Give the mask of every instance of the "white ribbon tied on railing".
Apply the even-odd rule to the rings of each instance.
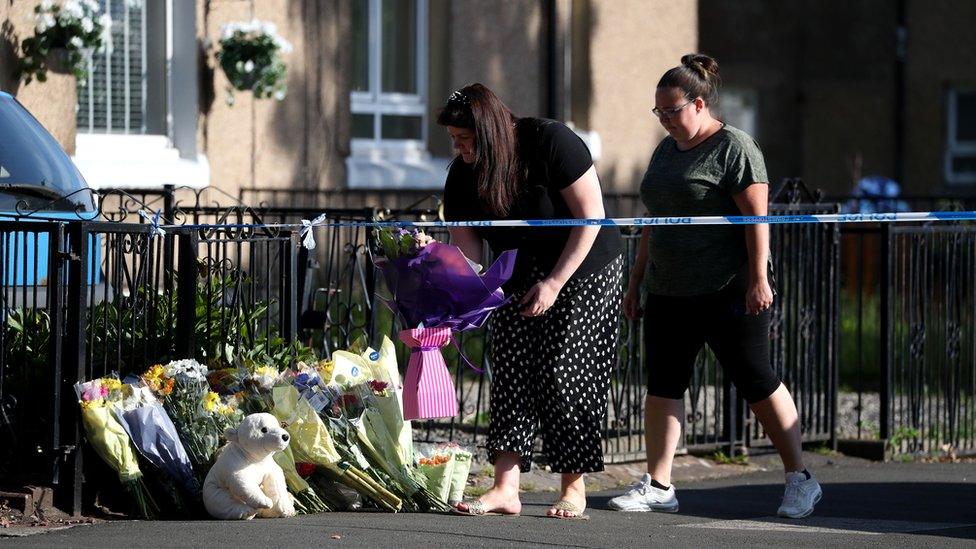
[[[313,227],[324,224],[328,214],[323,213],[310,221],[305,219],[300,220],[302,227],[300,232],[302,239],[302,244],[306,249],[311,250],[315,249],[316,245],[314,238],[314,234]]]
[[[139,215],[148,222],[151,224],[151,237],[161,236],[165,236],[166,232],[159,226],[161,214],[160,210],[157,210],[154,215],[150,216],[145,210],[139,210]]]

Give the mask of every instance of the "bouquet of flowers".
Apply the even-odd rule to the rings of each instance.
[[[462,500],[471,466],[472,456],[471,452],[454,443],[437,445],[431,452],[430,457],[421,457],[419,461],[419,469],[428,479],[428,487],[432,490],[436,490],[451,506]]]
[[[173,361],[164,366],[156,364],[143,374],[143,381],[162,401],[165,410],[174,424],[199,479],[204,479],[211,466],[215,453],[222,439],[225,423],[205,408],[208,403],[215,405],[207,380],[208,368],[192,359]]]
[[[356,424],[361,444],[372,449],[377,457],[378,465],[393,479],[397,482],[405,497],[412,499],[418,508],[425,511],[434,510],[446,510],[446,501],[427,488],[425,478],[414,469],[414,454],[411,423],[403,419],[401,386],[394,345],[389,338],[384,337],[379,352],[367,347],[361,355],[364,366],[372,377],[365,385],[364,398],[368,405]]]
[[[442,449],[434,452],[428,457],[420,457],[418,470],[427,479],[427,488],[433,492],[443,501],[448,501],[451,493],[451,487],[455,463],[455,457],[453,453],[446,450]]]
[[[336,479],[371,499],[384,508],[394,512],[400,510],[402,501],[360,469],[343,457],[336,448],[332,435],[307,399],[303,398],[296,387],[292,385],[280,385],[272,389],[274,404],[273,413],[282,423],[290,435],[290,445],[297,461],[316,465],[329,471]]]
[[[457,414],[457,404],[453,383],[439,349],[450,340],[452,332],[481,327],[493,310],[507,302],[501,287],[511,276],[514,267],[516,251],[512,250],[502,253],[484,273],[480,274],[456,246],[436,242],[422,232],[415,230],[377,228],[377,238],[385,256],[376,262],[392,295],[388,305],[398,314],[405,329],[400,332],[400,340],[412,348],[403,389],[404,419],[451,417]]]
[[[199,496],[201,488],[175,426],[157,399],[145,385],[124,385],[127,395],[114,408],[115,417],[124,428],[139,452],[152,464],[167,475],[188,494],[195,498]]]
[[[105,377],[74,385],[80,403],[82,423],[85,429],[88,441],[97,454],[117,473],[123,486],[133,496],[139,516],[146,519],[151,518],[155,513],[155,505],[143,482],[143,476],[138,464],[137,454],[125,429],[116,419],[111,410],[114,405],[122,400],[122,383],[115,377]]]
[[[447,446],[454,457],[454,467],[452,472],[450,492],[448,498],[448,503],[453,506],[457,503],[462,501],[470,470],[473,456],[471,452],[453,443]]]
[[[329,507],[325,504],[300,473],[290,445],[282,451],[275,454],[273,458],[283,471],[288,489],[293,494],[296,510],[301,513],[308,514],[329,511]]]

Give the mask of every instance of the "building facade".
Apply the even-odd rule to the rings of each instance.
[[[446,132],[435,124],[436,112],[453,89],[478,81],[494,89],[519,116],[551,116],[571,123],[591,146],[608,192],[634,192],[654,146],[665,135],[650,113],[656,79],[684,53],[697,49],[697,6],[695,1],[625,0],[516,0],[500,2],[465,0],[99,0],[113,17],[113,51],[95,53],[90,78],[74,87],[72,76],[53,74],[47,83],[20,84],[14,74],[19,41],[33,32],[33,8],[40,0],[1,3],[0,87],[15,94],[59,138],[93,186],[153,187],[170,184],[210,187],[236,197],[246,188],[342,191],[372,189],[380,196],[389,190],[441,188],[452,153]],[[288,95],[282,100],[255,100],[247,93],[235,92],[229,105],[226,78],[216,63],[215,50],[224,24],[255,19],[272,22],[294,48],[284,57],[288,67]]]
[[[849,194],[859,177],[877,174],[900,182],[904,194],[938,196],[976,196],[976,37],[970,28],[976,19],[976,3],[966,0],[861,0],[854,2],[811,2],[804,0],[746,0],[733,3],[720,0],[699,0],[700,48],[720,59],[725,85],[725,98],[744,110],[765,153],[772,180],[800,175],[811,185],[835,195]]]

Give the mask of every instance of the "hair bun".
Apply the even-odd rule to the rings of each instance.
[[[719,76],[719,67],[717,61],[713,58],[707,55],[701,54],[687,54],[681,57],[681,64],[693,70],[706,80],[710,80],[710,74],[713,78]]]

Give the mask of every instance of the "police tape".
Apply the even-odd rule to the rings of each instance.
[[[937,212],[900,212],[857,214],[792,214],[753,216],[681,216],[583,219],[579,218],[511,220],[417,221],[403,220],[379,221],[353,221],[329,218],[324,213],[311,221],[302,219],[301,225],[274,225],[281,228],[300,227],[303,244],[311,250],[315,245],[311,229],[317,226],[344,227],[402,228],[515,227],[551,227],[602,226],[625,227],[631,226],[648,227],[657,226],[793,224],[927,222],[969,221],[976,220],[976,211],[941,211]]]
[[[358,227],[432,227],[441,228],[464,227],[505,227],[616,226],[707,225],[801,224],[822,223],[878,223],[956,221],[976,220],[976,211],[945,211],[941,212],[910,212],[858,214],[795,214],[752,216],[677,216],[585,219],[581,218],[551,219],[501,220],[427,221],[395,220],[385,221],[347,221],[320,216],[313,222],[303,221],[303,228],[320,225]]]

